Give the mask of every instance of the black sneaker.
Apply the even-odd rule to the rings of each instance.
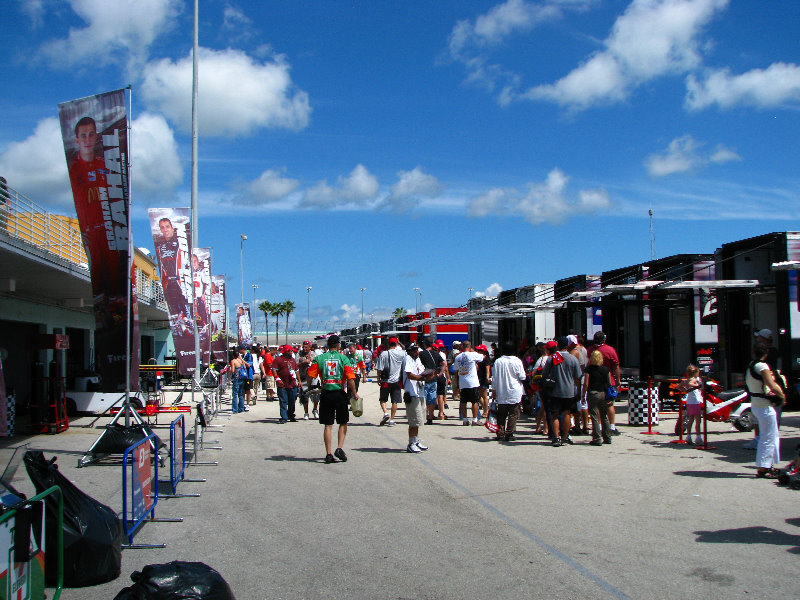
[[[602,440],[598,439],[593,439],[589,444],[589,445],[596,446],[602,446],[603,444]]]
[[[562,444],[560,439],[553,439],[551,445],[554,447],[560,447]]]
[[[607,438],[603,439],[603,444],[612,444],[612,440],[610,438]]]
[[[569,437],[565,437],[567,438],[562,438],[561,443],[563,445],[572,445],[574,444],[573,440]]]
[[[615,428],[616,429],[611,429],[610,432],[609,432],[611,436],[616,436],[620,435],[620,434],[619,430]]]
[[[325,464],[329,464],[337,462],[332,454],[327,454],[324,460]]]
[[[334,453],[335,457],[339,459],[342,463],[347,461],[347,457],[345,453],[342,448],[337,448]]]
[[[509,434],[505,436],[505,440],[506,442],[510,442],[515,440],[515,436],[513,434]]]

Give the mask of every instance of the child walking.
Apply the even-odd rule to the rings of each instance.
[[[701,427],[703,396],[701,389],[703,384],[702,380],[699,376],[699,369],[695,364],[690,364],[686,370],[686,377],[681,383],[680,389],[686,393],[686,414],[688,418],[687,434],[686,443],[693,444],[702,445],[703,441],[701,435]],[[696,438],[693,443],[691,432],[693,422],[695,426]]]

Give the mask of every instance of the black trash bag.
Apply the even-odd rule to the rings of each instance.
[[[148,425],[137,423],[127,427],[123,424],[118,422],[106,426],[106,429],[97,441],[92,449],[92,454],[98,455],[103,454],[123,454],[127,448],[143,439],[153,433],[152,429]],[[165,445],[158,436],[155,436],[154,442],[157,449]]]
[[[83,587],[111,581],[121,574],[121,545],[125,539],[122,522],[111,508],[95,500],[80,490],[59,472],[54,458],[48,462],[41,451],[28,451],[23,459],[29,477],[38,494],[55,484],[61,488],[64,503],[63,532],[64,587]],[[57,499],[53,494],[45,498],[46,508],[46,546],[48,553],[46,564],[46,581],[54,585],[57,578],[57,563],[55,552],[57,545]]]
[[[122,589],[113,600],[236,600],[228,584],[217,571],[203,563],[193,562],[174,561],[166,564],[146,565],[141,572],[136,571],[130,576],[135,585]]]

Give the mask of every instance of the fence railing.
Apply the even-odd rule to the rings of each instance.
[[[28,198],[3,184],[0,184],[0,231],[36,246],[67,261],[88,269],[88,262],[77,225],[77,218],[51,214]]]

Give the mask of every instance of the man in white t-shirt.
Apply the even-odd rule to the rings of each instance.
[[[435,374],[434,372],[427,372],[419,357],[419,347],[413,343],[408,346],[402,369],[402,380],[405,393],[406,411],[408,422],[409,441],[406,452],[417,453],[429,449],[418,437],[420,427],[426,422],[426,403],[424,395],[424,385],[426,381],[432,380]]]
[[[376,365],[379,387],[379,402],[384,415],[379,425],[395,426],[394,418],[396,414],[397,406],[402,399],[402,392],[401,371],[406,355],[404,347],[397,338],[392,337],[388,343],[388,349],[380,354]],[[387,411],[386,404],[387,400],[391,402],[391,414]]]
[[[491,385],[493,397],[497,405],[497,422],[498,426],[497,437],[498,441],[513,442],[517,422],[521,411],[521,400],[523,393],[523,383],[526,378],[525,370],[522,362],[517,356],[513,355],[514,345],[511,341],[504,341],[501,346],[502,355],[494,361],[492,368],[492,378]]]
[[[461,346],[461,351],[455,358],[453,363],[458,377],[460,392],[459,414],[463,425],[470,425],[470,421],[466,413],[467,404],[472,403],[473,425],[481,425],[478,416],[478,403],[480,399],[480,385],[476,366],[486,358],[482,353],[474,351],[469,340],[464,340]]]
[[[255,346],[251,351],[253,362],[253,382],[248,399],[249,404],[255,405],[257,401],[258,389],[260,388],[262,376],[262,367],[263,360],[260,355],[260,350],[258,346]]]

